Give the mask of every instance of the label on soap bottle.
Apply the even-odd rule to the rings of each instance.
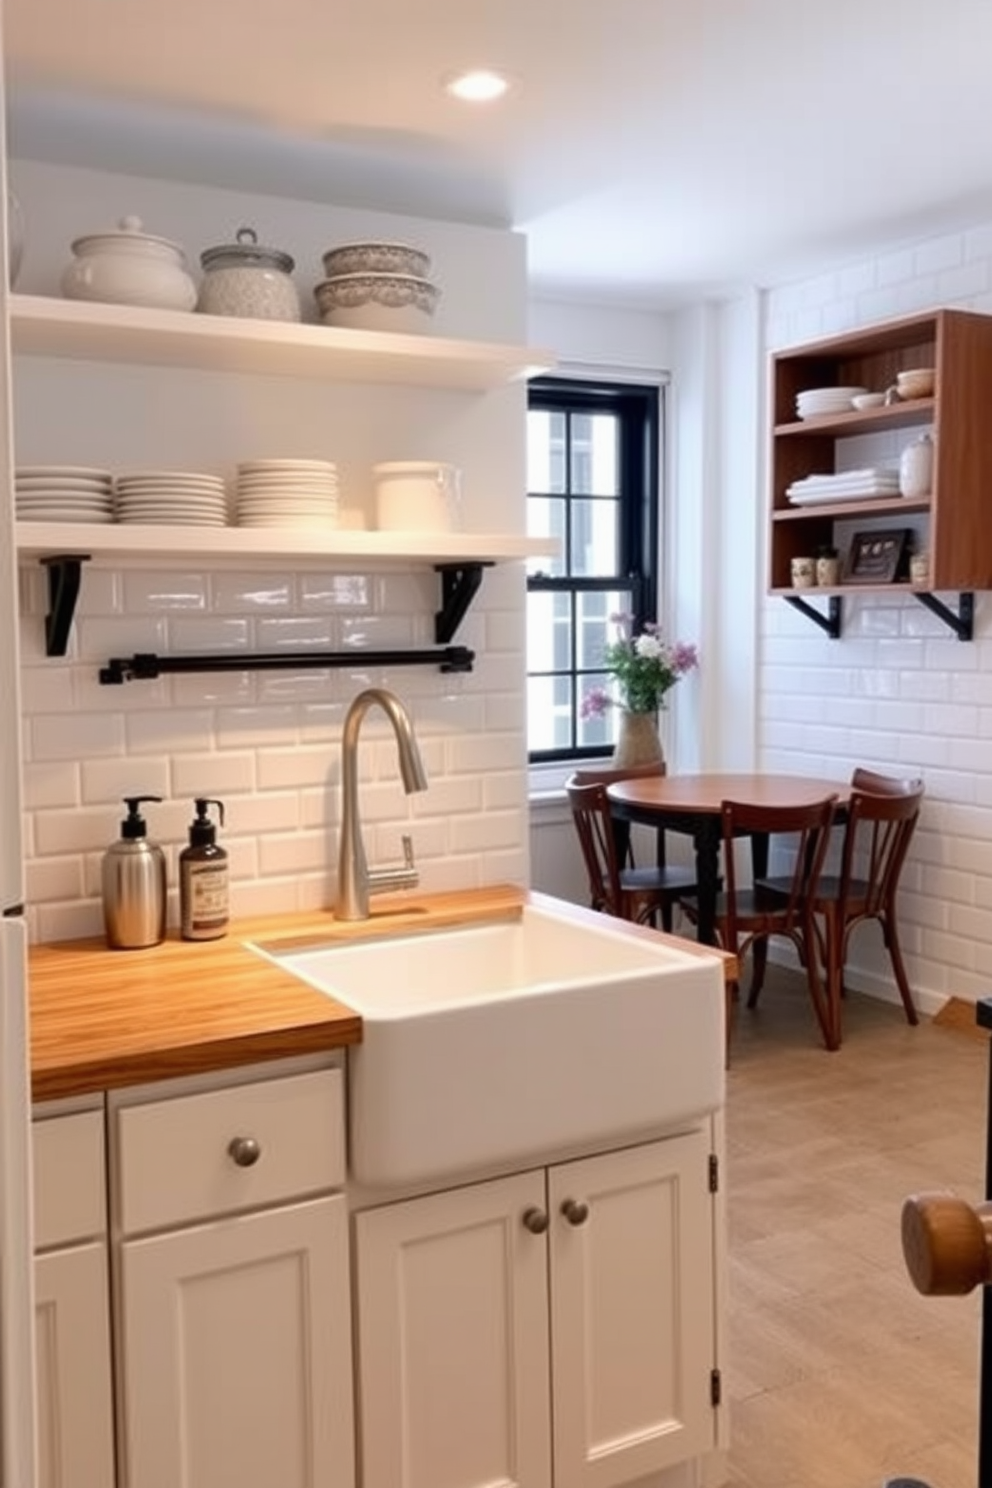
[[[226,862],[207,861],[184,864],[187,877],[186,912],[181,934],[187,938],[212,938],[223,934],[228,924],[228,866]]]

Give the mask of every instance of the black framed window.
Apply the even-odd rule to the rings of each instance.
[[[612,750],[616,711],[583,719],[582,698],[593,688],[610,682],[602,667],[603,648],[616,634],[609,618],[616,613],[632,614],[637,629],[657,618],[657,568],[661,402],[657,387],[547,377],[530,382],[528,405],[528,533],[558,538],[561,557],[530,561],[527,600],[528,748],[532,762],[603,756]]]

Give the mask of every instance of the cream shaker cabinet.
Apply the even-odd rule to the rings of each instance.
[[[317,1488],[354,1488],[354,1471],[348,1229],[345,1196],[330,1191],[344,1180],[341,1071],[328,1069],[162,1100],[152,1088],[147,1100],[115,1110],[115,1211],[121,1231],[117,1296],[121,1460],[120,1488]]]
[[[471,1488],[485,1481],[521,1488],[615,1488],[706,1453],[718,1444],[715,1407],[714,1222],[709,1132],[698,1131],[638,1147],[367,1210],[355,1219],[360,1448],[364,1488]]]
[[[46,1115],[43,1106],[33,1124],[37,1415],[38,1419],[38,1488],[108,1488],[115,1480],[104,1155],[104,1126],[102,1109],[63,1115]]]

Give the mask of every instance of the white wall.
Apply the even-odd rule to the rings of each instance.
[[[975,642],[962,645],[940,622],[909,597],[844,598],[844,639],[832,643],[782,601],[765,598],[760,610],[760,760],[765,768],[819,773],[844,779],[857,764],[926,779],[927,797],[905,876],[900,915],[911,983],[926,1007],[951,994],[968,1000],[988,995],[992,987],[992,607],[989,595],[977,595]],[[992,313],[992,224],[971,232],[930,239],[768,293],[765,318],[765,343],[769,351],[896,316],[941,306]],[[853,945],[854,984],[891,995],[891,980],[880,940],[873,929],[860,932]],[[894,454],[911,435],[895,441]]]
[[[283,563],[237,568],[191,563],[183,568],[87,568],[69,655],[59,660],[43,656],[44,577],[35,566],[22,570],[22,661],[29,924],[33,937],[48,940],[99,929],[98,869],[102,850],[116,835],[123,793],[161,793],[167,804],[148,807],[150,829],[174,857],[184,842],[194,793],[222,797],[227,805],[234,913],[325,905],[332,898],[339,798],[339,732],[350,698],[371,682],[390,685],[410,704],[432,784],[424,796],[403,797],[389,727],[373,712],[364,729],[362,802],[371,862],[395,861],[409,821],[425,888],[528,880],[522,566],[487,569],[482,591],[456,638],[479,653],[474,674],[453,679],[420,667],[377,676],[361,664],[362,647],[431,644],[438,582],[430,570],[387,571],[351,564],[319,574]],[[524,529],[524,387],[476,395],[14,358],[16,461],[213,470],[230,477],[239,458],[313,456],[338,460],[345,504],[369,512],[369,468],[376,459],[451,459],[464,469],[464,525],[468,530],[518,532]],[[111,227],[125,212],[142,215],[147,230],[181,241],[194,265],[201,248],[229,240],[243,223],[255,226],[262,240],[292,252],[307,309],[324,248],[370,235],[409,240],[429,248],[443,293],[436,329],[441,334],[520,342],[526,333],[524,240],[511,234],[14,161],[10,177],[27,219],[27,245],[19,291],[55,294],[72,237]],[[163,652],[355,647],[355,666],[350,670],[184,675],[108,688],[97,685],[97,667],[109,657],[145,649]]]

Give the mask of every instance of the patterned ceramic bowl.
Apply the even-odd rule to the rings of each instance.
[[[328,278],[351,274],[380,273],[426,278],[430,271],[430,257],[421,250],[401,243],[374,241],[341,245],[323,254],[324,271]]]
[[[428,328],[440,296],[439,287],[417,276],[370,272],[335,276],[319,283],[314,291],[323,321],[328,324],[350,328],[398,331],[421,331]]]

